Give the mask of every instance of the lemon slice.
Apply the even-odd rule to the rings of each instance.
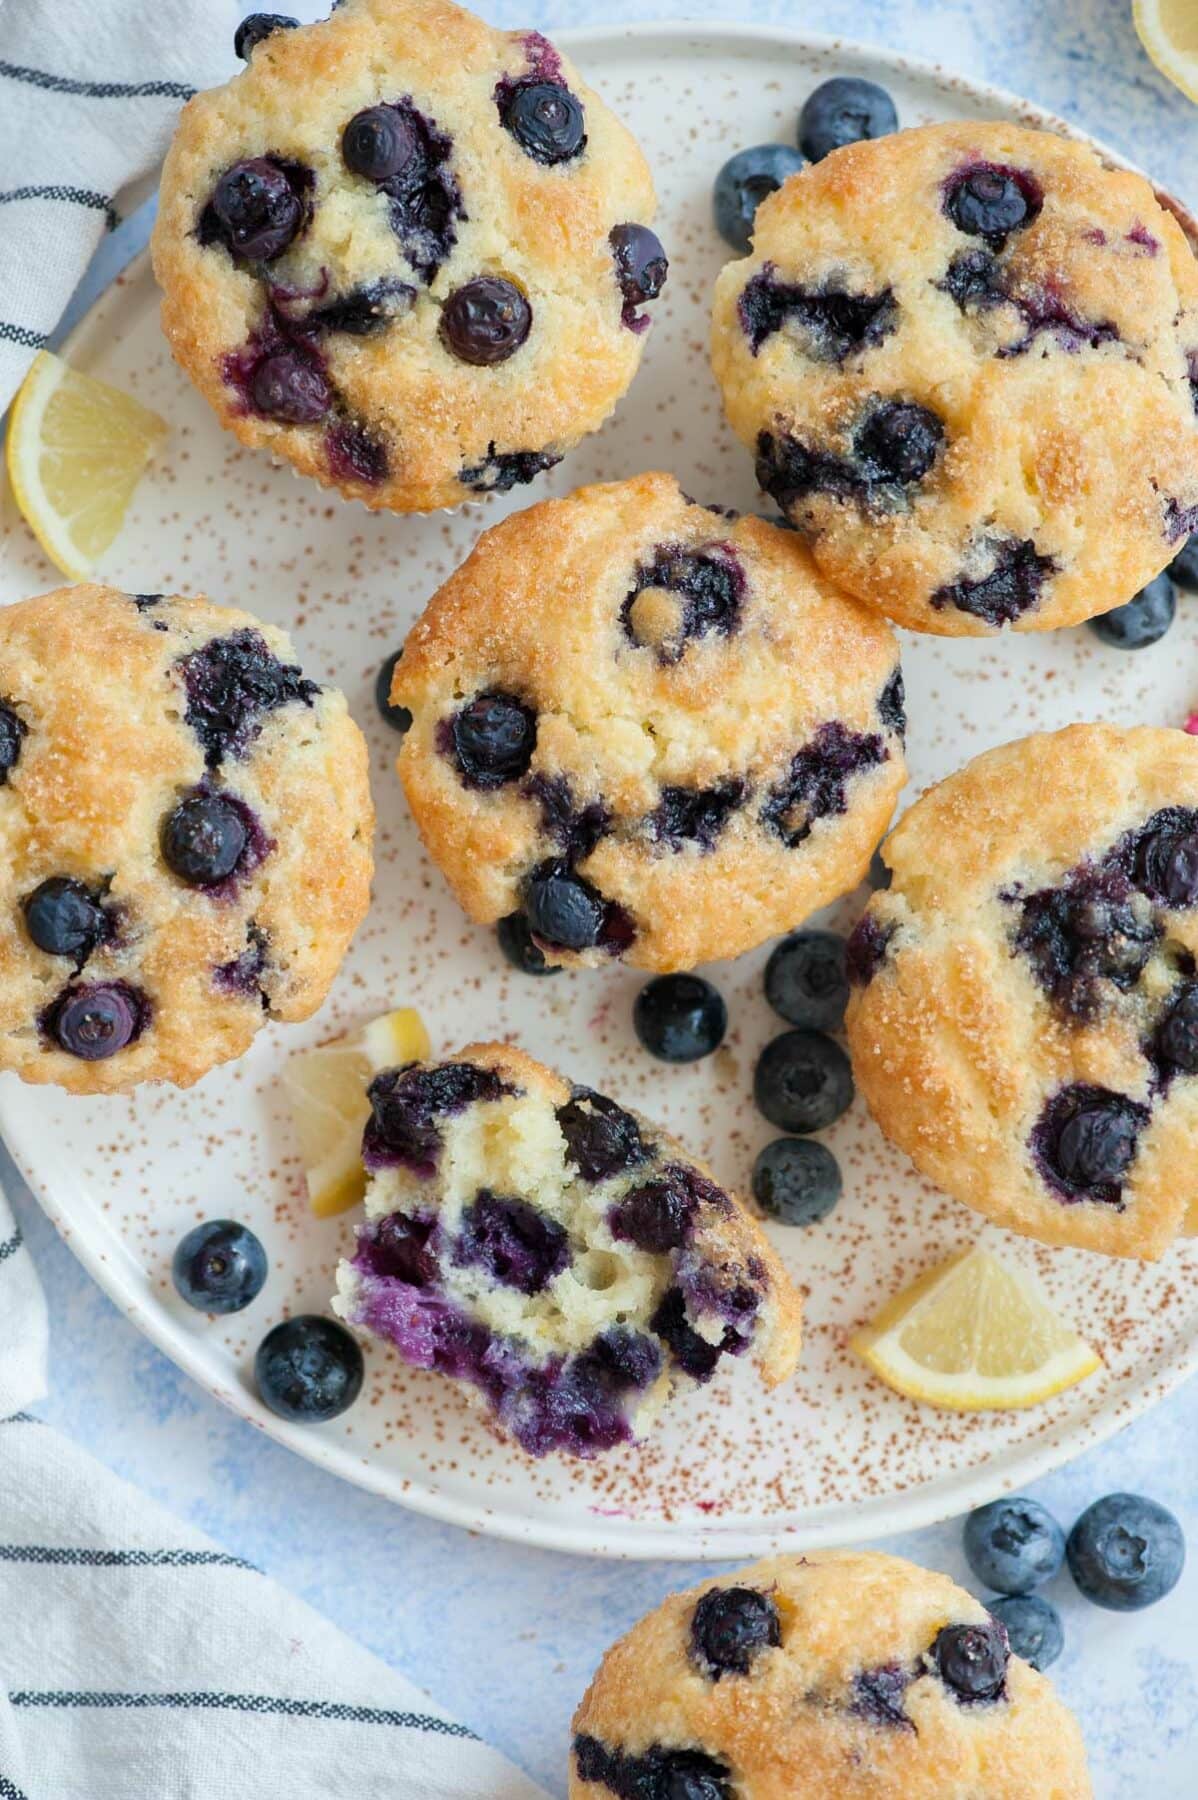
[[[298,1136],[312,1210],[318,1217],[330,1217],[350,1209],[363,1198],[366,1177],[360,1159],[361,1136],[370,1111],[365,1092],[373,1074],[396,1064],[426,1059],[430,1053],[430,1041],[418,1012],[411,1008],[400,1008],[374,1019],[357,1033],[290,1057],[282,1076]]]
[[[1136,29],[1144,48],[1159,70],[1191,99],[1198,101],[1198,0],[1134,0],[1133,16]]]
[[[37,355],[13,403],[6,439],[6,466],[16,502],[44,551],[63,573],[76,580],[89,579],[99,558],[115,539],[138,481],[169,432],[164,420],[128,395],[69,367],[62,359],[44,350]]]
[[[1031,1406],[1065,1390],[1101,1368],[1101,1358],[1051,1307],[1032,1279],[979,1247],[938,1264],[888,1303],[873,1323],[856,1334],[850,1345],[877,1376],[900,1393],[931,1404],[959,1410],[1011,1409]]]

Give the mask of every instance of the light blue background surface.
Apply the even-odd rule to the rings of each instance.
[[[42,1413],[113,1467],[237,1552],[259,1563],[525,1766],[555,1795],[563,1794],[569,1716],[605,1646],[666,1592],[703,1572],[676,1565],[628,1565],[572,1560],[497,1544],[421,1519],[333,1480],[221,1410],[134,1332],[76,1265],[10,1170],[6,1180],[48,1292],[54,1325],[51,1396]],[[1132,32],[1129,0],[968,0],[961,5],[905,0],[787,4],[780,0],[694,0],[689,18],[736,18],[852,37],[942,62],[963,74],[996,82],[1075,120],[1142,164],[1191,203],[1198,201],[1198,112],[1155,73]],[[1054,1674],[1084,1726],[1100,1800],[1123,1800],[1142,1792],[1166,1800],[1198,1795],[1198,1553],[1180,1586],[1159,1608],[1125,1619],[1086,1606],[1062,1576],[1049,1592],[1064,1614],[1068,1647]],[[1179,1514],[1191,1543],[1198,1543],[1198,1384],[1192,1384],[1098,1452],[1092,1452],[1036,1490],[1066,1525],[1096,1496],[1119,1487],[1152,1494]],[[629,0],[546,5],[474,0],[497,24],[554,28],[670,14]],[[965,1580],[956,1523],[885,1545]],[[132,248],[135,221],[106,246],[81,298],[91,298]]]

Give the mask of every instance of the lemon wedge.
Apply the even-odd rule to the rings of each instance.
[[[6,438],[6,465],[15,500],[46,554],[64,574],[75,580],[87,580],[120,529],[136,485],[169,432],[165,421],[130,396],[75,369],[45,350],[37,355],[13,403]]]
[[[319,1217],[332,1217],[362,1201],[366,1178],[360,1158],[361,1135],[370,1111],[365,1091],[372,1077],[384,1068],[429,1057],[431,1044],[418,1011],[401,1007],[371,1021],[359,1031],[325,1045],[293,1055],[284,1067],[283,1080],[298,1136],[312,1211]]]
[[[1192,100],[1198,101],[1198,0],[1134,0],[1133,15],[1136,30],[1144,48],[1159,70]]]
[[[956,1410],[1014,1409],[1032,1406],[1074,1385],[1102,1367],[1100,1356],[1055,1312],[1030,1277],[977,1246],[929,1270],[885,1306],[874,1321],[851,1339],[851,1347],[888,1386],[914,1399]]]

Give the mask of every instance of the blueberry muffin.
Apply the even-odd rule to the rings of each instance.
[[[827,1552],[772,1558],[667,1599],[610,1650],[574,1718],[569,1800],[873,1800],[1088,1800],[1092,1793],[1080,1731],[1048,1681],[1009,1649],[1005,1628],[949,1577],[876,1553]]]
[[[649,225],[656,201],[648,168],[631,135],[540,33],[495,31],[448,0],[345,0],[326,21],[243,42],[250,66],[227,86],[198,95],[186,107],[165,164],[153,252],[166,332],[176,357],[230,431],[370,507],[406,512],[445,507],[531,480],[603,423],[634,377],[668,262]]]
[[[398,767],[426,845],[470,916],[481,923],[521,913],[551,961],[602,964],[615,956],[651,970],[673,970],[740,953],[799,921],[861,880],[905,778],[903,692],[896,642],[888,627],[838,592],[819,574],[796,534],[687,500],[670,475],[649,474],[541,504],[489,530],[415,625],[395,672],[392,698],[415,716]]]
[[[266,1019],[303,1020],[322,1002],[368,902],[373,821],[365,746],[340,694],[303,676],[284,634],[205,599],[125,594],[100,585],[67,588],[0,609],[0,821],[4,894],[0,902],[0,1068],[77,1093],[122,1091],[152,1079],[188,1086],[213,1066],[243,1054]]]
[[[409,1064],[374,1079],[362,1151],[367,1172],[366,1219],[352,1257],[340,1266],[335,1308],[353,1327],[391,1343],[407,1363],[439,1372],[476,1390],[491,1417],[527,1452],[589,1458],[643,1434],[674,1388],[709,1381],[723,1357],[751,1353],[771,1387],[793,1374],[799,1352],[801,1300],[752,1217],[663,1130],[590,1089],[573,1085],[510,1046],[472,1045],[444,1063]]]
[[[922,797],[885,842],[893,885],[875,896],[849,943],[850,1002],[847,1025],[856,1077],[883,1131],[939,1186],[1003,1226],[1048,1242],[1144,1259],[1158,1258],[1178,1233],[1198,1228],[1198,922],[1198,741],[1182,731],[1091,724],[1031,737],[982,755]]]
[[[759,482],[809,540],[820,568],[847,590],[909,628],[950,636],[1069,626],[1125,602],[1166,564],[1198,523],[1198,268],[1178,222],[1140,176],[1104,165],[1088,146],[1017,125],[951,123],[910,130],[841,148],[788,181],[757,213],[753,254],[724,268],[715,295],[713,356],[732,427],[755,454]]]

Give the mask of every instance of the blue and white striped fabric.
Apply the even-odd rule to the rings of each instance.
[[[233,30],[243,8],[226,0],[61,0],[0,0],[0,415],[6,408],[29,363],[55,326],[105,230],[145,198],[171,136],[179,108],[196,88],[222,81],[234,72]]]
[[[502,1757],[440,1711],[424,1695],[242,1559],[226,1553],[105,1469],[27,1411],[45,1392],[47,1329],[41,1285],[0,1190],[0,1800],[308,1800],[545,1800],[545,1795]]]

